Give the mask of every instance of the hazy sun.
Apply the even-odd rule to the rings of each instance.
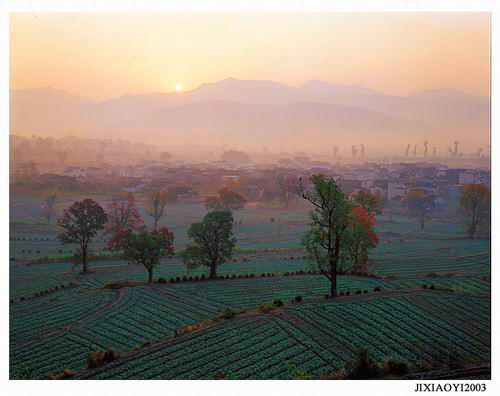
[[[181,92],[182,90],[182,85],[180,83],[176,83],[178,84],[175,84],[175,91],[177,92]]]

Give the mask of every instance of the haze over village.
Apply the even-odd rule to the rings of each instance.
[[[191,380],[302,379],[491,380],[491,270],[490,14],[480,13],[12,13],[10,23],[9,244],[9,315],[10,379],[174,379]]]

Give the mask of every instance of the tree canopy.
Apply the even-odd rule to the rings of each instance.
[[[420,229],[423,230],[425,223],[425,217],[428,212],[431,208],[433,203],[432,199],[425,191],[421,190],[412,190],[404,197],[403,202],[408,208],[411,212],[415,214],[420,220]]]
[[[463,214],[465,223],[466,231],[469,237],[470,238],[474,238],[480,230],[486,228],[489,224],[489,219],[491,207],[491,200],[490,191],[486,186],[479,184],[469,184],[464,187],[463,191],[461,194],[459,204]]]
[[[314,257],[318,269],[329,279],[331,286],[331,297],[337,297],[337,274],[338,266],[346,256],[344,240],[347,236],[349,226],[351,221],[352,209],[351,204],[333,178],[328,178],[322,174],[311,176],[313,191],[305,191],[301,182],[300,187],[302,197],[311,203],[314,208],[310,213],[311,228],[304,236],[302,242],[308,252]]]
[[[233,217],[230,211],[212,211],[205,216],[201,222],[191,224],[188,233],[188,237],[193,240],[193,244],[187,247],[182,256],[183,261],[189,270],[202,266],[209,268],[209,278],[216,278],[217,268],[224,262],[232,257],[236,244],[236,238],[234,238],[232,230],[233,226]]]
[[[234,210],[243,209],[247,202],[245,198],[240,194],[227,188],[222,188],[219,192],[218,197],[212,196],[206,198],[205,203],[205,207],[209,210]]]
[[[153,270],[159,263],[161,258],[173,255],[175,251],[173,243],[174,239],[173,233],[166,227],[149,231],[144,227],[136,231],[129,229],[121,232],[118,240],[117,245],[122,252],[125,259],[131,262],[143,265],[148,271],[149,277],[148,282],[153,284]]]
[[[119,195],[115,196],[107,206],[107,214],[108,220],[106,226],[106,231],[110,236],[108,243],[108,247],[111,251],[117,248],[117,244],[121,233],[127,230],[137,230],[145,224],[136,205],[134,195],[129,193],[130,194]]]
[[[75,202],[68,208],[64,210],[62,217],[58,219],[58,225],[66,230],[57,237],[62,244],[78,244],[80,248],[82,256],[82,261],[83,273],[88,273],[87,259],[88,255],[88,246],[91,239],[97,235],[99,231],[104,230],[107,219],[107,215],[99,203],[91,199],[83,199],[85,200]]]

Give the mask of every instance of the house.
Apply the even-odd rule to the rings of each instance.
[[[387,199],[390,201],[400,201],[402,197],[403,197],[408,193],[409,189],[405,182],[401,180],[389,180],[387,184]]]
[[[69,167],[64,170],[63,175],[77,179],[87,178],[86,177],[86,170],[78,167]]]
[[[462,171],[458,173],[458,184],[481,184],[489,186],[491,185],[491,172],[481,171]]]

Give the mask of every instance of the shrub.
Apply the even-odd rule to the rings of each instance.
[[[325,294],[324,297],[325,299],[329,299],[330,297],[330,295],[329,294]]]
[[[205,280],[205,274],[202,274],[200,279],[203,280]]]
[[[278,299],[275,299],[273,302],[273,304],[277,306],[278,307],[284,306],[283,305],[283,304],[282,300]]]
[[[344,292],[342,290],[339,294],[339,296],[344,296]]]
[[[60,287],[61,289],[65,288],[64,284],[63,283]]]
[[[176,283],[180,283],[181,282],[181,278],[177,276],[175,280]]]
[[[423,289],[427,289],[428,287],[428,285],[426,284],[422,284],[421,287]]]
[[[250,278],[253,278],[255,275],[254,274],[250,274]]]
[[[245,273],[244,278],[249,278],[249,276],[250,275],[246,274]]]
[[[90,369],[102,367],[106,364],[118,359],[121,355],[119,353],[115,352],[111,349],[109,349],[104,352],[103,351],[91,352],[87,361],[87,368]]]
[[[236,314],[236,313],[233,309],[229,308],[226,308],[222,314],[221,313],[220,318],[225,319],[229,319],[233,318]]]
[[[378,363],[370,356],[366,348],[362,348],[358,350],[356,358],[348,364],[348,374],[346,378],[351,379],[374,379],[379,378],[382,374],[382,369]]]
[[[199,277],[197,274],[194,279],[195,281],[199,281]]]
[[[169,281],[171,283],[175,283],[175,280],[172,276]]]
[[[357,290],[355,294],[357,295],[362,294],[362,291],[361,290]]]
[[[302,270],[301,269],[298,273],[302,275],[303,273],[304,275],[304,271]]]
[[[342,368],[338,370],[333,372],[325,373],[321,374],[319,378],[321,380],[340,380],[345,379],[348,375],[348,371],[344,368]]]
[[[270,273],[268,273],[267,276],[269,277],[274,276]]]
[[[193,280],[194,279],[190,276],[188,279],[189,282],[192,282]]]
[[[77,374],[77,372],[73,370],[69,369],[65,368],[67,369],[64,369],[63,373],[59,375],[54,377],[56,379],[61,379],[61,380],[75,377]]]
[[[262,272],[261,277],[266,277],[266,275],[267,274],[263,273]]]
[[[302,302],[303,299],[301,295],[297,295],[299,296],[296,296],[294,300],[296,300],[294,301],[298,303]]]
[[[369,291],[365,289],[363,292],[363,294],[367,294],[368,292]]]
[[[399,376],[404,375],[408,373],[408,363],[404,360],[398,357],[392,356],[384,359],[383,366],[383,371],[385,375],[394,375]]]
[[[24,295],[23,297],[20,297],[21,302],[22,301],[26,300],[25,299]]]
[[[378,286],[374,288],[373,291],[374,292],[380,292],[381,290],[382,289]]]
[[[274,308],[275,307],[271,304],[265,303],[260,303],[258,307],[258,311],[262,313],[267,313],[273,310]]]
[[[240,273],[238,276],[238,279],[241,279],[242,277],[242,275]]]
[[[430,290],[435,290],[435,287],[432,283],[429,287]]]

